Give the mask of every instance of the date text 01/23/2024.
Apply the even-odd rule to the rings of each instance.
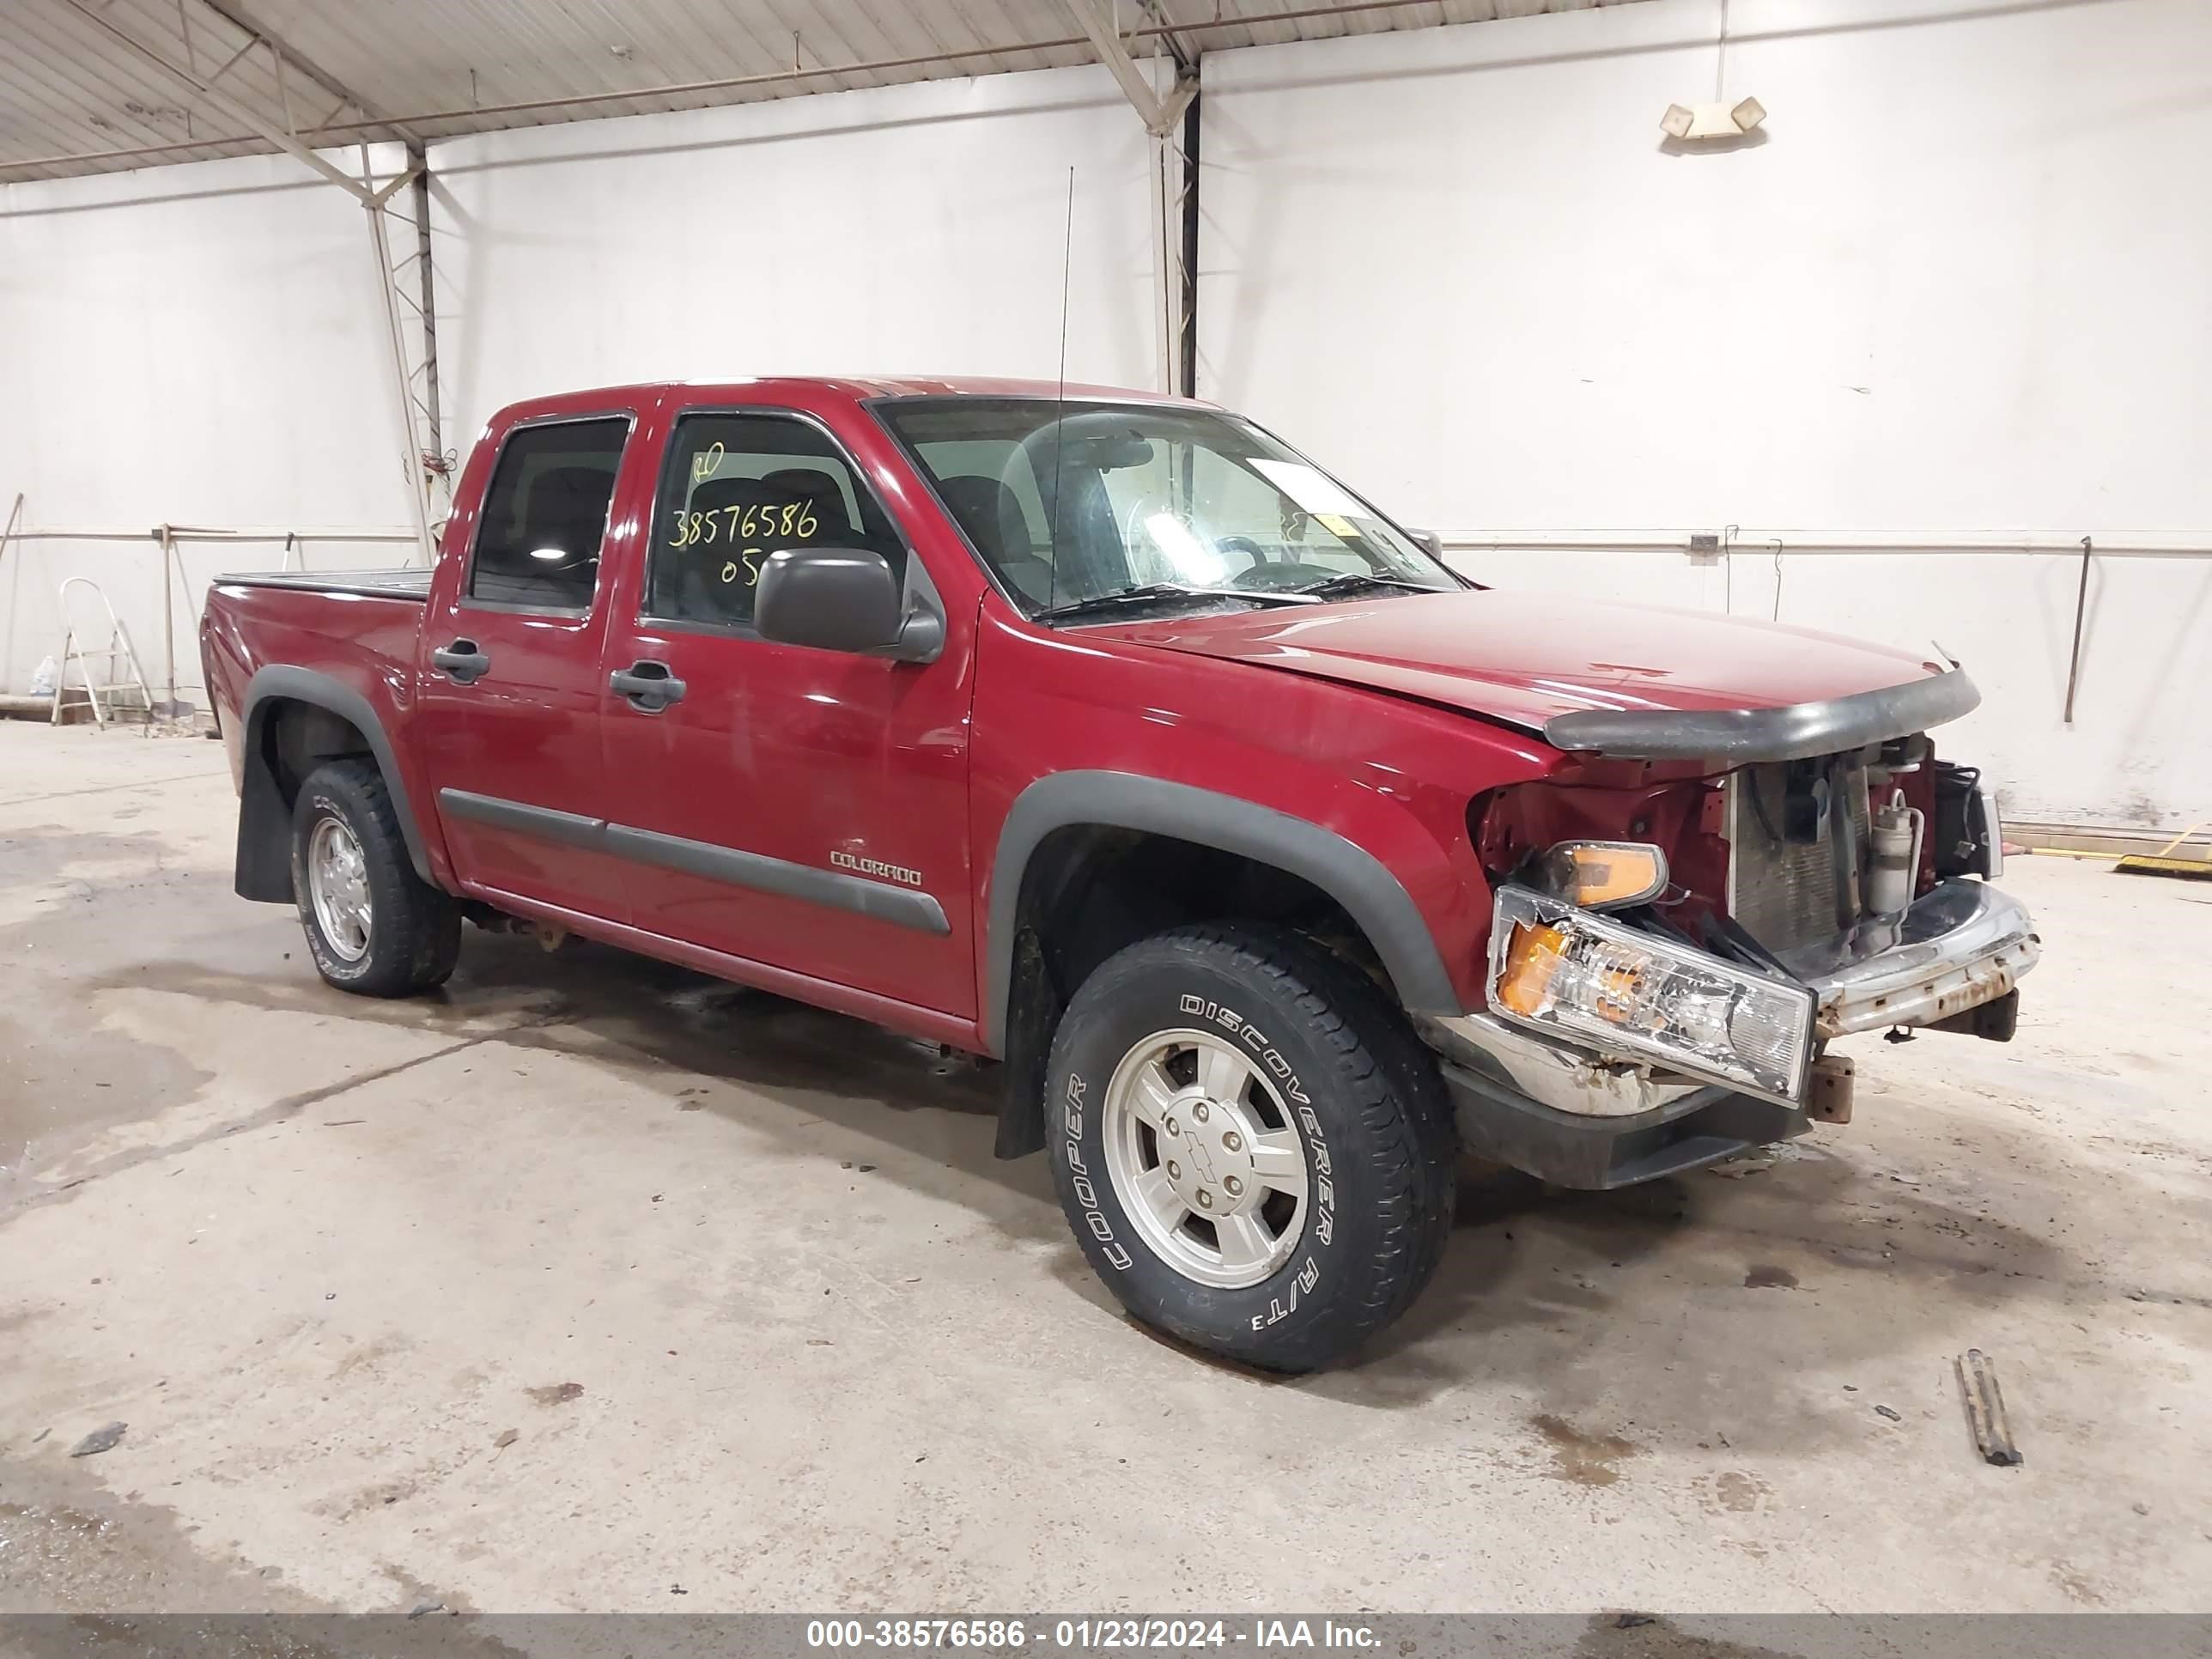
[[[1010,1651],[1035,1648],[1079,1651],[1115,1650],[1177,1650],[1233,1648],[1261,1653],[1322,1648],[1359,1650],[1377,1647],[1382,1640],[1370,1626],[1328,1620],[1256,1618],[1247,1620],[1112,1617],[1060,1619],[834,1619],[809,1620],[805,1639],[809,1649],[961,1649]]]

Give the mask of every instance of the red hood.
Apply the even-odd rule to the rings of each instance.
[[[1526,591],[1487,591],[1261,610],[1086,629],[1085,634],[1225,659],[1239,659],[1450,705],[1538,731],[1550,716],[1583,709],[1734,710],[1778,707],[1885,688],[1942,672],[1943,665],[1883,647],[1801,628],[1690,611],[1589,602]]]

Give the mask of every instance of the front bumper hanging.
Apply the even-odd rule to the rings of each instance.
[[[1863,923],[1823,966],[1790,962],[1818,994],[1814,1033],[1824,1040],[1882,1027],[1932,1025],[2008,994],[2040,956],[2040,944],[2026,907],[2002,889],[1966,877],[1941,882],[1899,917]]]
[[[1811,1127],[1804,1101],[1769,1100],[1541,1036],[1485,1012],[1417,1019],[1423,1036],[1437,1054],[1466,1148],[1565,1187],[1612,1188],[1700,1166],[1753,1147],[1796,1137]],[[1986,883],[1960,877],[1940,883],[1900,915],[1863,923],[1843,941],[1786,962],[1815,995],[1814,1037],[1822,1041],[1878,1028],[1937,1026],[2010,994],[2041,953],[2030,915],[2015,897]]]

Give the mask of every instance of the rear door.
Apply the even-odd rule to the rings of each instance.
[[[967,1018],[975,1013],[966,798],[973,617],[950,616],[944,653],[924,665],[768,642],[751,625],[760,566],[786,546],[857,547],[880,552],[910,585],[929,580],[859,463],[822,421],[790,409],[757,407],[674,410],[642,561],[625,561],[621,616],[608,632],[606,742],[611,780],[610,842],[624,854],[636,927],[934,1012]],[[656,678],[681,682],[680,699],[653,694]]]
[[[473,520],[449,527],[447,559],[460,547],[459,569],[442,570],[424,617],[418,713],[412,727],[457,873],[466,886],[611,920],[625,920],[629,898],[621,872],[601,845],[607,786],[599,728],[605,699],[600,662],[607,611],[602,568],[638,533],[634,523],[608,536],[611,510],[623,486],[635,415],[626,410],[520,422],[505,433],[482,494]]]

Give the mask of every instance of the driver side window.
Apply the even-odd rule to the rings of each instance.
[[[773,553],[794,547],[858,548],[883,554],[896,575],[902,575],[907,550],[884,511],[836,442],[812,422],[786,414],[702,412],[681,416],[668,443],[654,514],[644,615],[656,619],[750,628],[760,571]]]

